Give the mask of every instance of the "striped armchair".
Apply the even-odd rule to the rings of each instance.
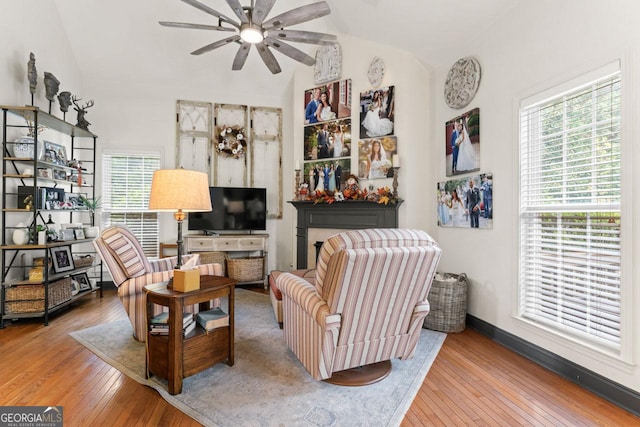
[[[441,253],[439,246],[427,233],[419,230],[395,229],[365,229],[336,234],[325,241],[320,251],[314,284],[295,274],[283,273],[278,276],[276,285],[283,295],[284,337],[287,344],[315,380],[331,380],[335,373],[348,374],[349,370],[357,373],[357,368],[375,364],[385,366],[386,371],[377,380],[384,378],[391,368],[391,358],[409,359],[413,357],[424,319],[429,311],[428,295]]]
[[[116,225],[107,228],[92,242],[107,269],[111,275],[118,290],[118,295],[124,306],[133,327],[136,340],[144,342],[146,337],[146,298],[143,287],[149,284],[166,281],[173,277],[173,269],[177,262],[177,257],[171,257],[159,259],[149,259],[145,256],[142,248],[137,239],[127,227],[120,225]],[[205,264],[198,266],[201,275],[223,275],[221,264]],[[198,311],[198,305],[191,307],[186,307],[188,311]],[[157,315],[163,310],[157,305],[154,310]],[[216,307],[220,302],[217,300],[212,302]],[[185,255],[182,260],[185,261],[191,256]]]

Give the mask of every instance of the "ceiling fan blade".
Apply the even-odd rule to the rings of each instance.
[[[306,65],[311,66],[315,64],[315,58],[310,56],[298,49],[279,40],[271,38],[266,38],[264,42],[267,46],[272,47],[284,54],[295,60],[303,63]]]
[[[268,32],[267,36],[273,38],[294,42],[314,44],[332,44],[337,42],[337,37],[334,35],[323,33],[306,31],[288,30],[272,30]]]
[[[235,35],[215,42],[205,46],[190,53],[193,55],[199,55],[213,50],[217,48],[240,40],[240,35]]]
[[[232,65],[232,70],[241,70],[245,63],[249,52],[251,47],[251,43],[243,42],[237,52]]]
[[[181,0],[184,2],[200,10],[217,18],[234,26],[234,27],[239,28],[239,25],[228,17],[205,5],[196,0]]]
[[[235,31],[235,29],[226,27],[207,25],[197,24],[174,22],[160,21],[159,24],[166,27],[180,28],[193,29],[211,30],[222,31]]]
[[[264,20],[272,8],[275,3],[275,0],[256,0],[255,5],[252,12],[252,19],[254,24],[261,25],[264,21]]]
[[[269,50],[268,46],[263,43],[265,42],[261,42],[256,45],[257,50],[264,62],[272,73],[276,74],[282,71],[273,53]]]
[[[325,1],[318,2],[296,8],[270,19],[263,24],[263,29],[268,30],[274,28],[279,28],[293,25],[301,23],[327,15],[331,12],[328,3]]]
[[[249,23],[249,20],[245,12],[245,11],[239,1],[240,0],[226,0],[227,3],[234,12],[239,19],[240,19],[241,23],[245,24]]]

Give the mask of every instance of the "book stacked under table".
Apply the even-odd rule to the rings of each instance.
[[[150,333],[154,335],[168,335],[169,330],[168,321],[168,312],[164,312],[160,314],[155,316],[151,320]],[[185,336],[196,328],[196,324],[192,313],[183,313],[183,332]]]
[[[213,309],[197,313],[195,316],[191,313],[183,313],[183,334],[186,336],[196,328],[196,325],[200,325],[207,332],[217,328],[229,325],[229,315],[219,308]],[[150,332],[153,335],[168,335],[169,330],[168,321],[168,312],[164,312],[155,316],[151,319]]]
[[[205,311],[200,312],[196,314],[196,322],[204,329],[208,332],[214,329],[225,326],[229,326],[229,315],[218,307],[213,309]]]

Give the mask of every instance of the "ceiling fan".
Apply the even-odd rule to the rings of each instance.
[[[190,53],[197,56],[225,45],[236,43],[240,45],[233,62],[232,70],[240,70],[244,65],[251,47],[255,44],[259,54],[266,65],[273,74],[279,73],[281,69],[270,48],[276,49],[277,51],[309,66],[314,65],[315,59],[304,52],[286,43],[285,41],[312,44],[334,44],[338,38],[334,35],[315,32],[295,30],[285,30],[284,28],[318,18],[330,14],[330,8],[326,1],[321,1],[295,8],[265,21],[276,0],[251,0],[251,6],[242,6],[239,0],[225,0],[238,18],[237,22],[197,0],[180,0],[218,19],[218,25],[209,25],[160,21],[160,25],[168,27],[232,32],[236,32],[235,35],[216,41]]]

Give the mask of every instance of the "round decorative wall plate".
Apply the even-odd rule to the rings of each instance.
[[[373,87],[376,88],[381,84],[384,76],[385,68],[384,61],[379,57],[374,57],[369,66],[367,75],[370,82]]]
[[[318,48],[316,52],[314,68],[314,80],[315,84],[321,84],[340,79],[341,73],[342,58],[340,45],[337,43],[329,45],[323,45]]]
[[[462,108],[468,105],[472,101],[478,90],[481,76],[481,71],[479,62],[475,59],[471,57],[466,57],[460,59],[453,64],[449,71],[445,82],[444,91],[445,100],[448,106],[452,108]]]

